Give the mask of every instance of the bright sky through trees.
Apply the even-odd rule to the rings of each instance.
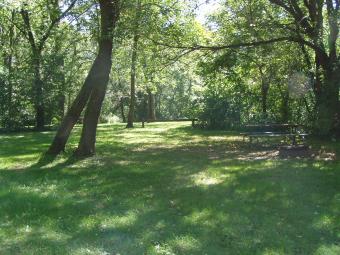
[[[219,0],[200,0],[199,3],[199,7],[197,11],[197,19],[201,24],[205,24],[207,16],[212,13],[219,8],[220,4],[219,5]]]

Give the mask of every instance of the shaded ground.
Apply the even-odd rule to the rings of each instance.
[[[322,145],[317,141],[312,141],[306,155],[291,154],[283,155],[275,142],[250,145],[233,133],[193,130],[185,123],[153,123],[144,128],[123,129],[123,125],[102,125],[99,132],[97,157],[79,161],[69,158],[70,152],[51,162],[47,159],[38,162],[40,155],[47,147],[52,138],[52,132],[29,133],[0,136],[0,254],[245,254],[340,254],[340,163],[336,160],[340,146],[336,143]],[[70,151],[77,140],[77,133],[71,140]]]

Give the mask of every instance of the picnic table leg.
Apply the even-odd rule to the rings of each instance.
[[[296,136],[294,134],[292,137],[292,145],[294,145],[295,147],[296,143]]]

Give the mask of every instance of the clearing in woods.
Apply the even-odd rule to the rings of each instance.
[[[242,142],[242,138],[230,132],[193,130],[188,123],[150,123],[145,128],[125,129],[123,124],[99,126],[97,143],[97,156],[82,160],[71,159],[71,151],[79,137],[79,128],[72,138],[66,153],[52,161],[45,159],[38,162],[40,156],[47,149],[54,132],[30,133],[18,133],[0,136],[0,254],[180,254],[340,254],[340,163],[336,160],[340,147],[337,143],[327,144],[322,149],[315,140],[308,155],[283,155],[273,146],[262,143],[252,145]]]

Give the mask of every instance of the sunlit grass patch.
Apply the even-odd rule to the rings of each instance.
[[[187,254],[338,254],[340,243],[340,186],[339,161],[283,159],[272,156],[273,148],[260,145],[250,146],[247,142],[243,143],[238,135],[224,131],[211,131],[192,129],[189,122],[163,123],[146,123],[146,128],[141,128],[137,122],[135,129],[126,129],[123,124],[99,126],[96,157],[79,160],[72,158],[72,150],[76,147],[80,129],[77,127],[64,154],[53,160],[40,161],[41,157],[53,137],[53,132],[13,134],[0,137],[0,249],[1,254]]]

